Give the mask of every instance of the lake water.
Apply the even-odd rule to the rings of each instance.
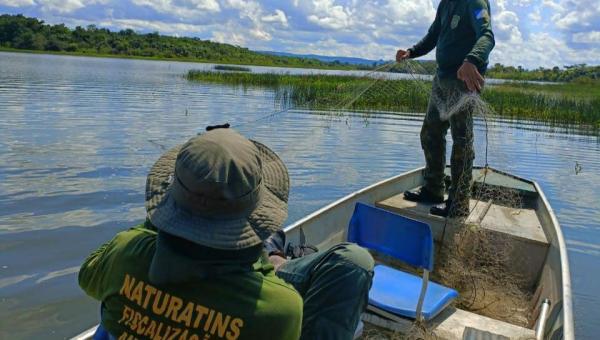
[[[145,176],[149,168],[165,149],[185,141],[208,125],[226,122],[238,125],[241,132],[272,147],[288,165],[292,182],[288,223],[368,184],[420,166],[424,163],[419,141],[422,114],[373,115],[366,121],[360,115],[335,118],[303,112],[288,112],[267,120],[253,121],[274,110],[273,93],[260,89],[245,89],[188,82],[182,76],[190,69],[208,67],[203,64],[0,53],[0,339],[39,338],[62,338],[74,335],[98,322],[99,305],[85,296],[77,286],[77,269],[87,255],[118,232],[143,221]],[[562,225],[568,244],[572,274],[577,337],[591,338],[600,333],[600,322],[597,316],[600,304],[600,180],[600,138],[544,126],[532,122],[495,120],[490,125],[490,165],[538,181],[546,193]],[[481,164],[485,145],[484,123],[476,121],[477,164]]]

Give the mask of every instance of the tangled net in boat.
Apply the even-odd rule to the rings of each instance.
[[[415,322],[407,332],[403,333],[396,332],[375,326],[365,325],[363,333],[360,339],[365,340],[433,340],[437,340],[439,337],[430,329],[421,323]]]
[[[443,284],[454,288],[461,293],[455,305],[459,308],[518,325],[527,326],[530,294],[523,286],[523,279],[518,277],[509,269],[510,265],[506,259],[510,258],[511,246],[475,225],[468,225],[459,229],[443,247],[437,262],[437,269],[435,277]]]
[[[493,147],[492,141],[502,137],[500,129],[495,128],[490,118],[494,110],[476,95],[468,94],[455,101],[455,106],[450,107],[446,113],[450,117],[458,112],[467,112],[484,121],[486,135],[483,154],[485,161],[485,167],[479,171],[473,171],[473,181],[467,174],[468,169],[463,169],[463,174],[458,181],[457,188],[471,188],[472,195],[467,218],[446,220],[448,234],[439,246],[436,275],[440,282],[456,289],[461,293],[456,303],[457,307],[486,316],[526,327],[529,321],[531,292],[524,277],[515,270],[515,245],[500,234],[483,227],[482,222],[486,212],[492,205],[507,208],[509,214],[519,214],[524,205],[523,199],[517,190],[495,185],[488,184],[489,171],[487,167],[492,156],[495,166],[504,167],[511,163],[510,155],[501,155],[498,148]],[[490,133],[496,133],[495,138],[490,138]],[[466,209],[457,206],[450,209]]]

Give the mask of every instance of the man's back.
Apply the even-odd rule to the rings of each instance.
[[[83,265],[79,275],[80,285],[89,295],[103,301],[102,318],[104,328],[119,339],[144,338],[202,339],[210,335],[210,339],[293,339],[299,337],[302,319],[302,298],[293,288],[274,275],[273,267],[263,258],[246,270],[232,269],[203,278],[191,279],[185,282],[159,284],[151,282],[149,272],[156,249],[157,234],[153,231],[139,227],[121,233],[90,256]]]

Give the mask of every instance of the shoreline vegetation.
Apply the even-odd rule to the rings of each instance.
[[[63,55],[141,59],[229,64],[326,69],[358,69],[358,66],[336,62],[325,62],[310,58],[279,56],[252,51],[247,48],[195,38],[185,37],[177,37],[162,35],[157,32],[142,34],[129,29],[121,30],[117,32],[91,25],[84,27],[78,26],[72,29],[63,24],[49,25],[40,20],[20,15],[11,15],[5,14],[0,16],[0,51],[58,54]]]
[[[295,107],[311,109],[344,109],[403,112],[425,112],[430,94],[430,82],[415,80],[378,80],[364,77],[332,75],[307,75],[239,73],[191,70],[186,76],[187,80],[245,87],[260,87],[274,90],[275,100],[287,107]],[[569,83],[546,85],[513,82],[495,85],[488,85],[481,95],[499,117],[521,118],[563,125],[573,124],[596,131],[600,130],[600,81],[577,81]]]
[[[41,20],[20,15],[2,14],[0,18],[0,51],[51,54],[95,57],[211,63],[231,65],[245,65],[344,70],[374,70],[387,62],[374,60],[372,64],[352,64],[342,57],[332,61],[330,56],[326,62],[313,57],[287,56],[252,51],[247,48],[190,37],[178,37],[162,35],[158,32],[142,34],[129,29],[114,31],[92,25],[70,28],[62,24],[50,25]],[[591,81],[600,80],[600,66],[588,66],[584,64],[560,67],[527,70],[522,67],[506,66],[497,63],[489,67],[487,74],[488,78],[536,81],[569,82],[576,80]],[[398,73],[414,73],[414,67],[427,74],[432,74],[437,67],[435,61],[427,60],[415,60],[413,64],[399,63],[390,67],[387,71]]]
[[[130,55],[103,53],[98,53],[91,51],[82,51],[74,52],[41,50],[19,49],[0,46],[0,52],[50,55],[63,56],[84,57],[99,58],[122,59],[144,60],[155,61],[186,62],[193,63],[216,64],[220,64],[230,66],[238,66],[242,67],[249,66],[280,67],[288,68],[309,69],[338,70],[356,70],[356,68],[343,66],[339,67],[332,66],[304,65],[284,65],[269,63],[253,63],[251,64],[219,59],[202,59],[178,57],[160,57],[152,56]]]

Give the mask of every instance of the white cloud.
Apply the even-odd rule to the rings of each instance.
[[[397,0],[389,0],[386,6],[384,6],[388,17],[394,24],[403,25],[409,25],[421,22],[432,23],[435,17],[436,10],[430,1]]]
[[[244,35],[229,31],[214,31],[212,36],[212,40],[218,42],[231,44],[241,46],[246,46],[247,40]]]
[[[19,7],[32,6],[36,3],[32,0],[0,0],[0,5],[4,6],[13,7]]]
[[[543,0],[542,2],[543,6],[553,10],[556,11],[563,11],[564,9],[560,4],[551,0]]]
[[[268,23],[280,23],[283,27],[288,27],[288,22],[286,14],[281,10],[277,9],[276,8],[275,13],[274,13],[270,15],[266,15],[261,17],[261,21]]]
[[[107,5],[111,0],[36,0],[36,4],[39,5],[42,11],[46,12],[64,14],[68,14],[80,9],[84,8],[89,5],[98,4]]]
[[[240,21],[230,21],[229,25],[238,31],[247,31],[252,38],[261,41],[269,41],[273,38],[269,31],[271,28],[265,26],[265,23],[269,24],[270,23],[278,22],[285,27],[287,27],[287,18],[284,12],[280,10],[276,10],[274,15],[266,15],[260,3],[250,0],[225,0],[225,5],[226,7],[238,10],[238,14]],[[220,38],[227,36],[231,36],[235,38],[236,42],[240,40],[237,34],[225,33],[221,33]],[[244,27],[244,20],[248,21],[248,27]]]
[[[397,48],[411,46],[423,37],[433,20],[440,0],[189,0],[0,0],[0,11],[13,12],[20,10],[51,23],[65,23],[70,26],[92,24],[113,29],[131,28],[141,32],[158,31],[165,35],[192,36],[243,46],[257,50],[269,50],[342,56],[355,56],[373,59],[392,59]],[[490,1],[493,25],[497,44],[490,61],[532,68],[580,63],[598,64],[600,59],[600,0],[495,0]],[[432,53],[424,58],[434,58]]]
[[[575,33],[573,36],[573,40],[575,43],[594,44],[600,44],[600,31],[590,31],[592,32],[587,32]]]
[[[115,19],[108,21],[104,21],[99,24],[99,26],[109,26],[114,27],[116,26],[125,29],[132,29],[136,31],[144,30],[157,31],[163,34],[171,34],[180,36],[183,35],[192,35],[197,34],[206,30],[206,27],[202,25],[197,25],[178,23],[167,23],[159,21],[154,21],[131,19]]]
[[[531,12],[528,16],[528,17],[531,21],[535,23],[539,23],[542,20],[541,11],[539,7],[535,7],[537,8]]]
[[[577,50],[569,47],[566,42],[547,33],[532,33],[529,39],[517,44],[502,42],[499,43],[493,53],[492,63],[499,62],[510,65],[522,65],[527,68],[549,67],[566,65],[570,64],[589,63],[600,55],[600,47]]]
[[[42,11],[51,12],[61,13],[61,14],[65,13],[69,13],[81,8],[85,7],[84,3],[80,0],[38,0],[37,3],[41,5]]]
[[[130,0],[135,5],[149,7],[160,13],[173,15],[182,18],[191,18],[208,13],[218,13],[221,9],[219,3],[215,0]]]
[[[263,30],[256,28],[249,30],[250,35],[254,38],[259,40],[268,41],[272,39],[272,38],[271,34]]]
[[[584,30],[595,27],[600,29],[600,1],[596,0],[580,0],[576,1],[568,0],[557,0],[553,3],[549,0],[544,0],[545,2],[552,3],[551,6],[555,12],[553,19],[555,21],[558,28],[566,31],[571,31],[583,29]]]
[[[333,0],[312,0],[313,13],[307,17],[308,21],[323,28],[337,30],[348,28],[352,23],[351,17],[353,13],[349,8],[339,5],[335,5]]]
[[[503,11],[496,15],[494,22],[494,28],[495,36],[501,40],[505,40],[511,43],[514,43],[522,41],[522,34],[519,27],[519,18],[516,13],[509,11]]]
[[[535,0],[512,0],[512,3],[516,6],[523,7],[531,5]]]

